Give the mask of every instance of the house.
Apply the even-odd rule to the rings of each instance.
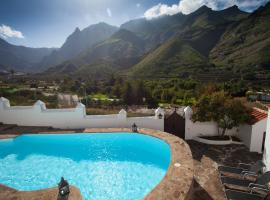
[[[252,118],[250,122],[246,124],[239,127],[239,131],[238,136],[242,141],[249,149],[251,152],[255,152],[262,153],[264,149],[264,143],[266,135],[267,114],[267,112],[263,110],[254,107],[251,113]]]
[[[264,92],[255,92],[255,93],[251,91],[248,91],[247,94],[247,98],[252,101],[257,101],[255,100],[260,101],[268,101],[269,103],[270,99],[270,95],[269,91],[267,92],[268,91]]]
[[[266,165],[265,171],[270,171],[270,105],[269,107],[268,114],[266,135],[264,146],[264,153],[263,160]]]

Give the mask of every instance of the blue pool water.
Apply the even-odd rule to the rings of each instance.
[[[24,190],[28,191],[54,187],[56,186],[62,176],[69,181],[69,183],[79,188],[85,200],[140,200],[156,186],[163,178],[168,168],[170,160],[170,148],[168,144],[161,140],[147,135],[127,133],[98,133],[92,134],[36,135],[24,135],[12,140],[0,140],[0,183],[20,190]]]

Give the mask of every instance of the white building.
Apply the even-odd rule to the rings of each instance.
[[[268,115],[267,127],[266,136],[265,142],[264,155],[264,162],[266,165],[266,171],[270,171],[270,110],[269,108]]]
[[[266,135],[267,116],[267,112],[256,108],[253,108],[253,110],[251,114],[252,115],[252,119],[248,124],[242,125],[238,128],[239,132],[236,134],[249,149],[252,153],[253,152],[263,153],[264,149],[264,143]]]

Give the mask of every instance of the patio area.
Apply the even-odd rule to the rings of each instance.
[[[249,152],[247,148],[243,145],[229,145],[225,146],[209,145],[204,144],[191,140],[187,141],[193,154],[195,174],[194,195],[194,200],[221,200],[226,199],[223,186],[220,181],[219,174],[217,169],[218,165],[236,166],[240,163],[255,163],[257,160],[262,159],[262,155],[257,153],[253,153]]]

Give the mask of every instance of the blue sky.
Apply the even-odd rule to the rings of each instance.
[[[103,21],[113,25],[119,25],[129,20],[136,18],[145,17],[150,19],[165,14],[171,15],[180,12],[187,14],[195,10],[202,5],[206,5],[215,10],[219,10],[236,4],[243,10],[251,12],[259,6],[266,3],[269,0],[179,0],[94,0],[7,0],[1,1],[0,12],[0,36],[9,42],[18,45],[23,45],[33,47],[60,47],[64,42],[68,35],[72,33],[76,27],[82,29],[92,24]]]

